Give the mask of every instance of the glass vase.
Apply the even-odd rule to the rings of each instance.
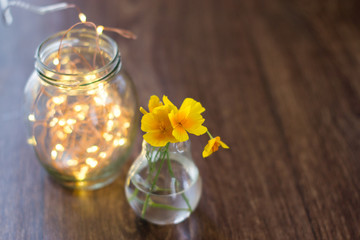
[[[161,225],[178,223],[189,217],[196,207],[200,199],[202,188],[202,183],[197,166],[194,164],[191,153],[191,145],[190,141],[175,143],[170,143],[163,147],[154,147],[143,141],[142,151],[135,161],[132,165],[128,173],[125,189],[127,200],[137,215],[150,222]]]
[[[113,181],[118,175],[120,168],[128,156],[135,137],[138,124],[138,104],[134,86],[129,76],[123,69],[120,54],[116,42],[109,37],[103,34],[98,38],[94,31],[86,29],[72,30],[65,38],[64,32],[57,33],[43,42],[37,50],[35,68],[25,87],[25,116],[30,136],[27,142],[33,146],[40,162],[51,176],[58,182],[67,187],[81,189],[94,189],[99,188]]]

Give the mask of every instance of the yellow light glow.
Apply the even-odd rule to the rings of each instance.
[[[99,83],[98,85],[98,89],[101,90],[104,88],[104,83]]]
[[[88,148],[87,147],[87,152],[90,153],[92,153],[98,151],[99,147],[95,145],[93,146],[92,146]]]
[[[116,105],[114,106],[113,107],[113,112],[115,117],[119,117],[121,114],[121,110],[119,106],[120,105]]]
[[[124,128],[129,128],[130,127],[130,123],[129,122],[125,122],[123,125]]]
[[[64,119],[60,119],[59,121],[59,125],[62,126],[63,126],[67,123],[66,122]]]
[[[36,146],[37,144],[35,139],[33,135],[31,138],[27,139],[27,143],[30,145]]]
[[[57,151],[53,150],[51,152],[51,157],[54,161],[56,159],[57,155]]]
[[[64,151],[64,149],[63,145],[59,144],[56,144],[55,149],[58,151]]]
[[[119,141],[120,140],[116,139],[113,141],[113,144],[115,147],[119,146]]]
[[[104,158],[108,155],[104,152],[100,152],[99,156],[100,158]]]
[[[67,120],[67,124],[70,125],[72,125],[76,123],[76,120],[75,119],[71,119],[71,118]]]
[[[99,98],[101,97],[96,96],[95,95],[94,100],[96,103],[96,105],[105,105],[104,101],[102,100],[104,99]]]
[[[73,130],[72,129],[70,126],[65,126],[64,128],[64,132],[68,134],[72,133]]]
[[[58,58],[54,58],[53,63],[54,65],[58,65],[60,63]]]
[[[89,90],[88,89],[87,94],[91,95],[96,93],[96,90]]]
[[[79,113],[78,115],[77,113],[77,118],[80,120],[84,120],[85,118],[85,114],[81,113]]]
[[[65,134],[61,131],[57,131],[56,134],[59,139],[64,140],[66,138],[66,134]]]
[[[83,13],[79,13],[79,15],[78,15],[81,22],[84,23],[86,22],[86,18],[87,19],[85,14]]]
[[[78,180],[82,180],[85,179],[87,171],[88,171],[89,167],[88,166],[84,166],[82,167],[81,167],[80,171],[76,173],[75,174],[75,175]]]
[[[121,146],[125,144],[126,143],[126,139],[122,138],[120,139],[119,140],[119,145]]]
[[[93,74],[88,74],[90,75],[86,75],[85,78],[87,81],[91,81],[95,79],[97,77]]]
[[[34,122],[35,121],[35,117],[34,114],[29,114],[28,119],[29,121]]]
[[[110,131],[111,131],[114,125],[114,121],[112,120],[108,120],[107,123],[107,130]]]
[[[91,167],[93,168],[97,166],[96,165],[99,163],[93,158],[87,158],[86,160],[86,164],[87,164]]]
[[[68,166],[76,166],[78,163],[78,161],[74,159],[68,159],[70,160],[66,160],[68,161],[66,162]]]
[[[49,126],[52,127],[53,127],[57,124],[58,120],[58,118],[54,117],[56,118],[54,118],[49,122]]]
[[[110,113],[108,115],[109,120],[110,119],[114,119],[114,114]]]
[[[82,106],[80,105],[75,105],[74,108],[75,111],[78,112],[82,110]]]
[[[104,134],[103,132],[103,136],[106,141],[111,141],[113,139],[113,135],[110,134],[105,132]]]
[[[100,25],[96,28],[96,30],[99,36],[100,35],[101,35],[104,29],[104,26]]]
[[[58,97],[53,97],[52,100],[55,104],[59,104],[63,103],[66,99],[66,97],[64,96],[56,96]]]

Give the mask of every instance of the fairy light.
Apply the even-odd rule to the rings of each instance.
[[[50,128],[51,127],[54,127],[57,123],[58,122],[58,118],[54,117],[49,123]]]
[[[103,33],[104,27],[105,26],[99,25],[96,29],[98,35],[101,35]]]
[[[107,123],[107,131],[111,131],[112,130],[114,125],[114,121],[112,120],[108,120]]]
[[[75,104],[74,109],[76,112],[80,112],[82,110],[82,106],[80,105],[76,105]]]
[[[115,117],[119,117],[121,115],[121,111],[119,105],[115,105],[113,108],[113,113]]]
[[[76,115],[78,119],[82,121],[83,119],[84,121],[85,117],[84,113],[80,113]]]
[[[114,120],[114,116],[115,117],[113,113],[109,113],[108,116],[108,118],[112,120],[113,118]]]
[[[56,97],[53,97],[52,99],[55,104],[62,104],[66,99],[66,97],[64,96],[60,96]]]
[[[55,149],[58,151],[64,151],[65,150],[63,146],[64,145],[58,144],[56,144]]]
[[[78,164],[78,160],[74,159],[70,159],[66,161],[66,164],[69,166],[76,166]]]
[[[113,142],[113,146],[115,147],[119,146],[119,139],[115,139]]]
[[[96,79],[96,75],[92,74],[88,75],[86,75],[85,78],[85,80],[90,81],[92,81]]]
[[[93,146],[92,146],[88,148],[87,149],[88,154],[89,153],[93,153],[97,151],[98,151],[99,147],[95,145]]]
[[[119,139],[118,143],[121,147],[122,146],[126,143],[126,139],[122,138],[120,139]]]
[[[76,120],[71,118],[66,121],[68,125],[72,125],[76,123]]]
[[[36,146],[40,152],[44,153],[48,159],[52,159],[52,167],[71,175],[81,181],[99,168],[109,166],[114,152],[119,152],[121,146],[125,145],[129,136],[130,120],[134,114],[133,110],[126,107],[112,100],[118,98],[118,90],[112,88],[104,81],[97,83],[93,82],[99,79],[98,73],[93,71],[106,65],[105,54],[99,46],[99,40],[104,31],[114,32],[126,38],[136,39],[136,36],[127,30],[105,27],[101,25],[97,26],[93,22],[88,22],[85,14],[78,10],[78,15],[80,22],[75,24],[66,31],[61,40],[57,54],[50,59],[48,67],[52,68],[60,73],[72,74],[90,72],[84,78],[84,83],[88,84],[92,82],[91,87],[85,90],[83,95],[61,95],[49,97],[44,104],[47,108],[46,115],[41,115],[41,120],[35,119],[35,112],[28,115],[28,120],[39,126],[35,131],[36,139],[34,135],[26,141],[30,144]],[[92,28],[97,33],[96,38],[97,47],[93,49],[92,59],[87,59],[82,51],[74,46],[68,46],[66,39],[73,28],[81,24]],[[62,81],[75,81],[70,75],[64,75]],[[73,51],[71,57],[67,56],[68,50]],[[62,48],[66,48],[66,51],[61,52]],[[85,67],[80,69],[81,64]],[[77,8],[74,4],[70,6]]]
[[[112,140],[113,139],[113,135],[110,134],[106,132],[104,134],[103,132],[103,137],[107,142]]]
[[[85,23],[87,18],[85,14],[83,13],[79,13],[78,18],[79,16],[80,21],[83,23]]]
[[[57,156],[57,151],[56,150],[52,150],[51,153],[51,159],[55,160]]]
[[[53,63],[56,67],[60,62],[58,58],[54,58]]]
[[[94,158],[87,158],[86,161],[86,165],[87,163],[90,167],[95,168],[98,163]]]
[[[59,125],[62,126],[63,126],[67,123],[66,122],[64,119],[60,119],[59,121]]]
[[[64,132],[68,134],[72,133],[73,130],[72,129],[70,126],[65,126],[64,128]]]
[[[84,180],[86,177],[89,167],[88,166],[85,166],[81,167],[80,171],[75,173],[76,178],[79,180]]]
[[[28,116],[28,120],[32,122],[36,121],[35,120],[35,118],[34,114],[29,114]]]
[[[32,136],[32,137],[27,139],[27,143],[30,145],[36,146],[37,144],[34,136]]]

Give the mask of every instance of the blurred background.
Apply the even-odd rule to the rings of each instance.
[[[178,105],[184,97],[193,97],[206,107],[205,117],[207,126],[222,137],[232,149],[220,152],[210,159],[203,160],[200,156],[206,139],[195,139],[192,143],[194,157],[204,181],[203,194],[198,208],[190,218],[179,225],[162,227],[147,224],[136,217],[126,202],[123,189],[125,177],[131,162],[140,151],[141,135],[140,131],[132,154],[115,183],[95,192],[74,192],[66,190],[51,181],[38,162],[30,146],[26,144],[27,137],[21,114],[24,86],[34,67],[34,56],[37,46],[50,35],[68,28],[78,21],[77,12],[72,9],[40,16],[17,8],[11,9],[14,21],[11,26],[0,25],[0,239],[360,239],[360,141],[360,80],[360,34],[359,1],[322,0],[228,0],[220,1],[198,0],[160,0],[150,1],[128,0],[74,0],[75,4],[87,15],[88,20],[100,25],[129,29],[139,37],[136,41],[128,40],[110,33],[119,46],[124,66],[132,77],[138,91],[140,105],[144,106],[152,94],[168,94]],[[59,2],[52,0],[27,0],[37,6]]]

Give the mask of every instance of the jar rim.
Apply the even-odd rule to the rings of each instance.
[[[119,51],[117,43],[110,37],[105,34],[99,35],[99,39],[103,40],[109,44],[113,53],[110,60],[104,65],[91,71],[84,73],[65,73],[57,71],[45,64],[44,62],[46,58],[42,59],[42,54],[46,49],[51,42],[55,43],[60,42],[61,37],[67,32],[65,31],[61,31],[52,35],[42,42],[37,48],[35,55],[36,62],[35,67],[38,72],[44,77],[45,77],[47,82],[50,81],[50,83],[57,85],[59,84],[59,79],[47,76],[49,73],[54,76],[64,76],[74,78],[83,78],[91,74],[97,74],[101,76],[92,81],[85,84],[75,84],[80,86],[87,85],[100,81],[107,78],[117,67],[121,68],[121,55]],[[85,28],[75,29],[71,31],[71,34],[92,33],[95,32]],[[68,85],[73,86],[73,84],[65,84],[63,82],[59,85]],[[103,75],[100,73],[106,73],[104,72],[108,73]]]

